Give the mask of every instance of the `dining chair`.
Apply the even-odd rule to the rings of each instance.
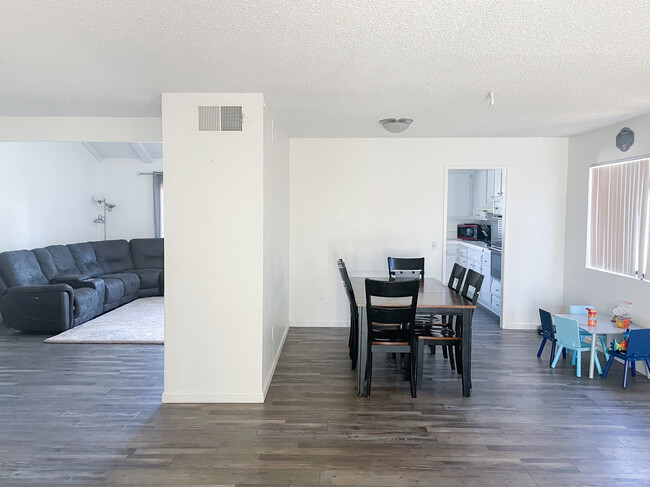
[[[344,285],[345,291],[348,299],[350,311],[350,325],[348,347],[349,345],[349,353],[351,361],[351,369],[356,370],[357,357],[358,351],[358,322],[359,318],[358,309],[353,289],[347,270],[346,266],[343,260],[339,259],[337,263],[339,272]]]
[[[595,309],[595,305],[569,305],[569,313],[577,315],[587,315],[588,313],[587,308],[591,309]],[[605,336],[599,335],[599,339],[602,349],[604,355],[607,360],[609,355]],[[591,334],[587,330],[580,329],[580,334],[584,337],[588,337],[591,341]]]
[[[541,355],[548,339],[551,341],[551,350],[549,360],[549,366],[551,366],[555,355],[557,341],[551,313],[543,309],[539,308],[539,312],[541,324],[541,335],[543,338],[537,354],[538,359]],[[566,349],[563,349],[563,357],[566,358]]]
[[[451,317],[442,316],[439,320],[432,313],[416,313],[416,330],[418,327],[427,328],[438,327],[451,328]],[[463,282],[467,269],[463,266],[455,262],[448,281],[448,287],[458,293],[460,293],[462,288]],[[443,356],[446,360],[449,354],[454,353],[449,351],[449,347],[442,345],[443,352]],[[436,343],[429,343],[431,354],[435,355]],[[453,362],[450,362],[453,371],[454,367]]]
[[[414,333],[415,314],[420,283],[418,279],[412,279],[397,281],[380,281],[367,278],[365,282],[368,343],[365,380],[366,384],[365,395],[370,395],[371,390],[373,353],[379,351],[408,354],[409,364],[408,372],[412,397],[416,397],[416,363],[417,345]]]
[[[388,262],[389,278],[404,277],[419,277],[420,279],[424,279],[424,269],[425,259],[424,257],[416,258],[405,258],[387,257]]]
[[[551,364],[551,368],[555,368],[563,350],[572,350],[572,365],[576,365],[576,376],[581,378],[581,352],[585,351],[588,352],[591,350],[590,344],[583,341],[584,336],[580,336],[578,322],[575,320],[555,315],[555,324],[557,344],[559,347]],[[594,357],[594,362],[599,374],[603,373],[597,354]]]
[[[626,388],[628,371],[631,364],[632,373],[632,377],[636,377],[636,369],[635,362],[638,360],[644,360],[647,368],[648,379],[650,379],[650,329],[643,329],[639,330],[631,330],[629,333],[627,348],[626,352],[610,350],[609,354],[609,358],[601,376],[605,379],[615,358],[618,358],[624,361],[624,365],[623,388]]]

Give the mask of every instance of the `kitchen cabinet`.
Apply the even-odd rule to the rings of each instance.
[[[457,262],[459,249],[459,242],[449,241],[447,243],[446,251],[445,270],[446,274],[444,283],[447,283],[454,265]]]
[[[474,170],[454,170],[448,172],[448,200],[447,215],[449,218],[468,217],[473,217],[473,193],[474,187],[473,183],[474,175]]]
[[[473,207],[472,211],[475,218],[485,218],[485,213],[481,210],[490,202],[491,204],[491,192],[488,194],[488,170],[475,170],[473,178]]]
[[[486,307],[491,308],[491,295],[492,279],[490,273],[491,253],[490,249],[469,243],[461,242],[458,248],[457,262],[464,267],[475,271],[484,276],[478,301]]]

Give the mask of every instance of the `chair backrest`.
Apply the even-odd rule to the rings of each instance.
[[[410,277],[417,278],[417,271],[420,273],[419,278],[424,279],[424,265],[425,261],[424,257],[416,258],[400,258],[388,257],[388,264],[389,276],[390,278],[401,277]],[[403,272],[401,276],[397,275],[396,271],[416,271],[415,273],[408,272],[406,276]]]
[[[453,267],[449,278],[448,285],[449,288],[454,289],[458,294],[461,291],[466,271],[466,268],[456,262]]]
[[[582,315],[586,315],[588,314],[587,309],[588,308],[594,309],[596,307],[593,305],[570,305],[569,308],[569,313],[571,314]]]
[[[343,260],[339,259],[337,263],[339,272],[345,288],[346,294],[348,298],[352,319],[355,320],[358,318],[358,310],[354,292],[347,270],[346,266]]]
[[[546,338],[551,339],[555,339],[555,334],[552,317],[551,313],[547,311],[540,308],[539,311],[540,318],[542,329],[541,335]]]
[[[367,278],[365,281],[366,303],[369,330],[372,330],[373,324],[402,324],[402,329],[413,335],[418,293],[420,285],[419,280],[415,279],[396,281],[380,281]]]
[[[555,316],[555,331],[558,344],[571,349],[582,348],[579,331],[578,322],[574,320],[559,316]]]
[[[477,272],[472,269],[467,270],[467,274],[464,285],[462,289],[461,295],[466,298],[471,300],[472,304],[476,304],[478,299],[484,278],[484,276]]]
[[[641,359],[650,357],[650,329],[641,329],[639,330],[631,330],[629,336],[626,357]]]

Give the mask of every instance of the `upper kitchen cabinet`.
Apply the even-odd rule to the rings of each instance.
[[[447,216],[451,218],[460,217],[473,217],[474,175],[475,171],[471,170],[452,170],[448,172],[448,201]]]

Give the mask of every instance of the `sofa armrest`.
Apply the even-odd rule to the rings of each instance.
[[[7,294],[12,295],[28,294],[32,294],[37,295],[37,294],[60,293],[62,292],[69,293],[72,297],[73,293],[73,289],[70,285],[66,284],[49,284],[51,285],[28,286],[18,286],[7,289]]]
[[[73,303],[74,293],[71,286],[64,284],[54,284],[41,286],[22,286],[9,288],[6,294],[0,298],[0,312],[4,318],[6,326],[24,331],[41,332],[58,332],[68,330],[73,324]]]

